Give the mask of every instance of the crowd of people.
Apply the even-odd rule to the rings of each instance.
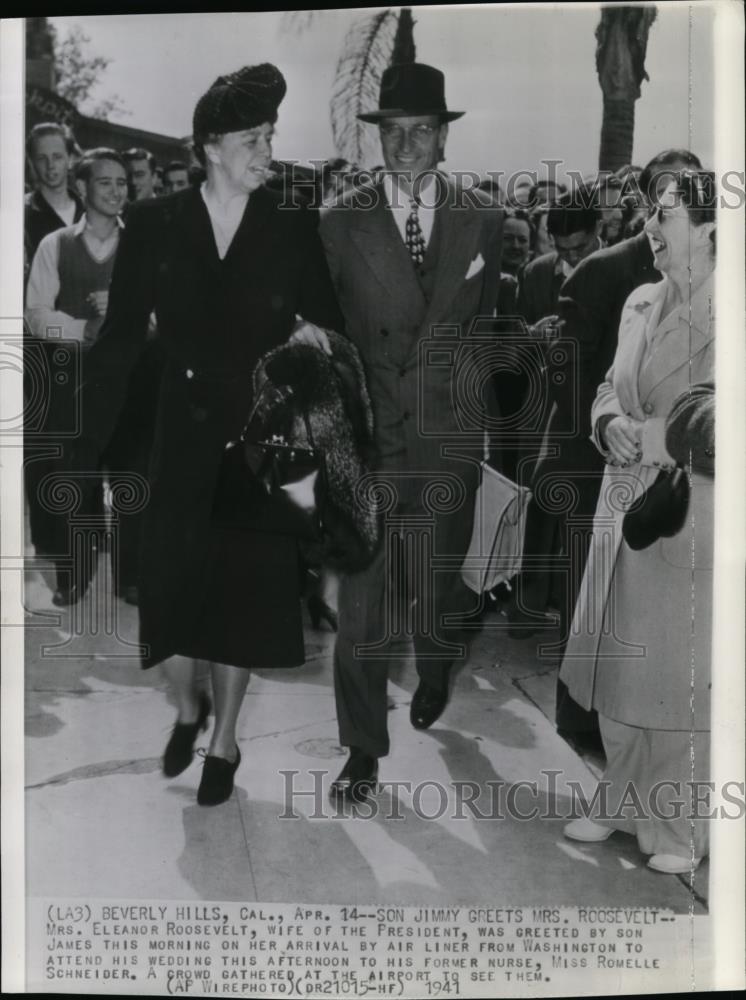
[[[67,519],[49,501],[50,482],[79,482],[80,508],[91,525],[106,524],[105,489],[134,475],[147,485],[144,504],[119,515],[112,577],[119,597],[138,607],[145,668],[160,664],[175,693],[178,715],[162,760],[167,777],[187,769],[197,734],[216,718],[197,796],[202,805],[216,805],[229,798],[240,759],[235,730],[250,670],[303,664],[302,596],[310,578],[320,581],[308,604],[314,624],[335,628],[334,681],[340,740],[350,754],[330,793],[350,802],[364,800],[375,789],[379,759],[389,753],[386,694],[392,621],[407,608],[419,682],[411,703],[411,725],[426,731],[446,710],[458,643],[498,599],[511,639],[546,638],[559,623],[557,725],[565,739],[604,750],[612,800],[620,804],[631,782],[642,796],[673,780],[686,807],[686,782],[707,775],[713,438],[715,201],[713,177],[689,150],[666,149],[643,167],[591,175],[567,184],[535,179],[503,188],[493,177],[468,188],[441,170],[450,124],[466,112],[448,109],[441,71],[416,63],[389,67],[382,76],[379,105],[358,116],[378,131],[383,165],[365,173],[338,159],[307,171],[272,159],[272,139],[286,84],[270,63],[220,76],[194,108],[192,159],[159,165],[147,149],[80,151],[64,126],[39,124],[28,134],[29,189],[25,215],[27,369],[38,356],[52,373],[65,346],[82,376],[45,381],[40,447],[28,436],[25,469],[31,542],[57,565],[54,604],[66,607],[84,598],[96,561],[70,557]],[[326,438],[332,396],[336,424],[326,475],[337,504],[331,543],[310,551],[289,530],[213,515],[227,442],[236,441],[264,394],[263,380],[279,391],[288,429],[307,450]],[[476,605],[458,570],[472,534],[474,501],[484,455],[509,478],[530,488],[522,573]],[[592,843],[620,829],[633,833],[656,871],[690,871],[707,852],[707,828],[683,809],[677,818],[594,815],[568,823],[566,836]],[[492,336],[510,361],[485,371],[485,423],[464,431],[455,361],[429,365],[421,348],[439,328],[469,332],[476,317],[492,320]],[[198,685],[198,661],[210,663],[211,693]],[[308,386],[322,354],[324,392]],[[373,525],[365,500],[376,493],[382,504]],[[698,629],[690,630],[693,585]],[[436,501],[444,486],[455,502]]]

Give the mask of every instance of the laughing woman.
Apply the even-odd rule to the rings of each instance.
[[[197,796],[201,805],[215,805],[229,798],[240,756],[236,738],[237,720],[251,667],[298,666],[304,659],[296,540],[288,536],[220,530],[210,520],[217,479],[226,442],[239,436],[252,402],[252,372],[260,357],[288,340],[319,337],[318,326],[340,329],[341,321],[317,228],[317,213],[309,208],[281,205],[282,195],[267,189],[275,120],[287,86],[281,73],[268,63],[219,77],[197,103],[193,123],[195,151],[207,174],[204,185],[132,205],[114,269],[106,321],[84,371],[82,460],[93,468],[110,435],[125,395],[128,376],[143,349],[149,317],[154,310],[165,359],[151,462],[140,577],[140,639],[146,650],[143,667],[160,664],[172,688],[178,715],[163,757],[163,772],[170,778],[184,771],[192,760],[194,742],[214,706],[215,722]],[[196,685],[199,660],[210,662],[212,699]]]
[[[615,829],[635,834],[650,868],[668,873],[691,872],[707,852],[707,827],[701,802],[698,814],[690,782],[709,780],[709,693],[712,590],[713,506],[712,478],[689,469],[690,497],[662,509],[661,532],[653,532],[644,548],[631,548],[621,533],[626,508],[675,463],[665,446],[665,424],[677,397],[697,383],[712,379],[714,366],[713,272],[715,253],[714,185],[712,174],[684,172],[670,182],[645,227],[656,264],[665,280],[636,289],[624,305],[614,363],[598,391],[592,411],[593,439],[608,463],[596,513],[592,547],[560,676],[578,703],[597,710],[608,763],[602,787],[607,793],[607,813],[572,821],[564,830],[569,839],[591,842],[604,841]],[[675,510],[686,513],[684,524],[676,523]]]

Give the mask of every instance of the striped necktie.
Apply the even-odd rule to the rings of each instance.
[[[411,201],[411,210],[406,222],[406,244],[414,264],[418,266],[423,263],[426,249],[425,240],[420,224],[418,213],[419,206],[417,200],[413,198]]]

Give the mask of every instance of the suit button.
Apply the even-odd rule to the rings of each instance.
[[[383,337],[388,337],[389,333],[389,331],[385,328],[381,328],[380,331],[380,335]]]
[[[714,449],[709,448],[705,448],[705,455],[708,457],[714,457],[715,453]]]
[[[654,467],[658,467],[660,466],[660,462],[656,461],[652,461],[654,462],[652,463]]]
[[[654,408],[652,404],[650,403],[646,403],[643,407],[643,411],[648,415],[653,413]]]
[[[406,376],[407,372],[406,373],[406,369],[402,368],[399,372],[399,376],[402,378]]]
[[[411,415],[409,411],[405,411],[403,414],[403,421],[407,421],[410,419]]]
[[[187,379],[191,379],[194,377],[194,373],[192,369],[188,369],[185,371],[185,375]]]

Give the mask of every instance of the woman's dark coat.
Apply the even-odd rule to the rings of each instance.
[[[91,464],[109,440],[126,394],[127,380],[143,348],[150,314],[154,309],[166,359],[160,391],[150,472],[140,579],[141,641],[149,647],[143,663],[147,667],[177,653],[240,666],[287,666],[303,662],[297,547],[292,538],[216,529],[210,517],[217,474],[226,442],[239,436],[252,402],[252,372],[259,358],[288,339],[297,315],[317,324],[340,330],[342,323],[318,235],[316,212],[304,207],[280,207],[282,195],[262,188],[251,194],[241,224],[223,261],[219,260],[209,215],[198,189],[133,205],[120,243],[105,325],[87,360],[82,395],[83,441],[77,451]]]

